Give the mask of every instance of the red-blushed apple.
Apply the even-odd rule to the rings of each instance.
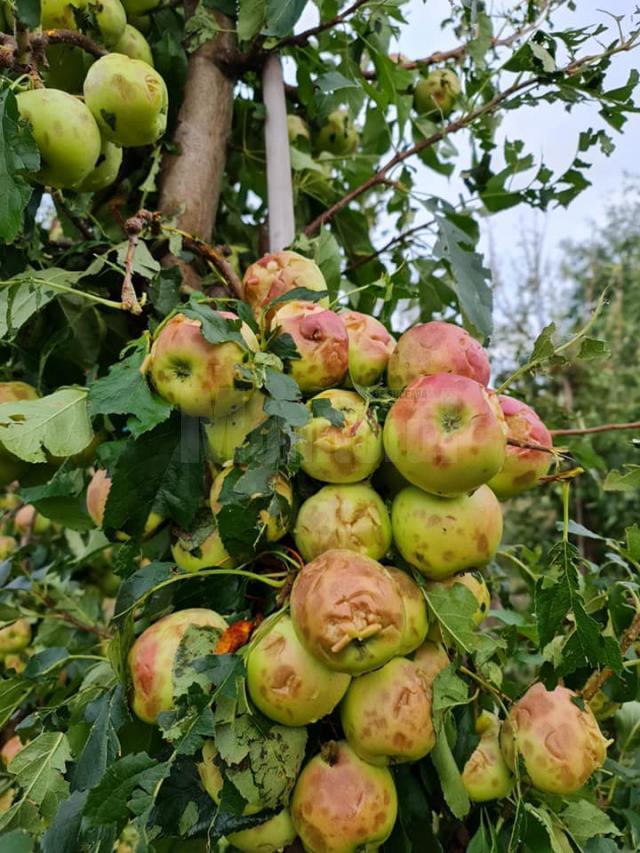
[[[202,627],[211,629],[212,643],[211,647],[213,652],[217,638],[228,626],[224,618],[214,611],[202,608],[192,608],[172,613],[162,618],[149,627],[136,639],[129,653],[128,660],[132,684],[132,709],[142,721],[154,724],[159,714],[173,708],[173,671],[179,647],[186,632],[191,626]]]
[[[393,579],[398,587],[404,604],[405,614],[405,628],[402,642],[397,652],[398,655],[406,655],[418,648],[424,641],[429,628],[426,604],[424,594],[416,582],[411,578],[407,572],[391,566],[385,566],[385,570]]]
[[[249,433],[266,420],[268,416],[264,410],[265,396],[257,390],[245,405],[225,417],[217,418],[210,423],[205,425],[205,433],[210,457],[215,464],[222,465],[232,460],[236,449],[243,445]]]
[[[437,676],[450,665],[450,660],[446,651],[442,645],[427,640],[416,650],[413,660],[423,679],[426,686],[431,688]]]
[[[349,338],[344,324],[336,313],[315,303],[293,300],[277,308],[271,321],[270,328],[277,331],[277,335],[289,335],[294,341],[299,357],[288,361],[287,369],[298,385],[304,395],[310,395],[331,387],[342,384],[347,372],[349,356]]]
[[[489,485],[500,500],[505,500],[537,485],[542,477],[547,474],[553,460],[553,453],[515,446],[510,444],[507,448],[505,463],[499,472],[489,481]],[[524,443],[538,445],[552,449],[553,441],[550,432],[532,408],[524,403],[505,395],[499,395],[499,401],[506,421],[508,432],[508,439],[514,439]]]
[[[396,657],[377,670],[354,679],[347,692],[341,706],[341,720],[346,739],[359,757],[371,764],[380,765],[418,761],[430,752],[435,744],[435,734],[432,721],[431,691],[426,689],[418,669],[413,662],[403,657]]]
[[[377,560],[381,559],[388,551],[391,545],[391,523],[385,504],[377,493],[366,483],[325,486],[305,501],[300,508],[294,528],[294,537],[297,549],[305,561],[310,561],[325,551],[335,548],[342,548],[355,551]]]
[[[177,314],[161,328],[154,341],[149,355],[142,366],[142,371],[147,374],[159,395],[189,416],[213,418],[225,417],[248,403],[255,389],[241,375],[241,368],[249,366],[251,354],[258,351],[259,347],[256,337],[248,325],[243,323],[239,332],[246,346],[233,341],[211,344],[202,334],[200,321],[190,319],[182,314]],[[212,312],[212,319],[238,320],[231,312]]]
[[[396,654],[406,641],[406,613],[399,586],[389,572],[376,561],[351,551],[337,549],[326,552],[304,566],[295,579],[290,598],[291,616],[298,637],[310,653],[332,670],[354,674],[366,672],[379,667]]]
[[[491,560],[498,548],[502,537],[503,523],[501,507],[493,492],[485,485],[470,494],[465,494],[452,498],[442,498],[411,486],[398,493],[393,503],[391,516],[394,542],[404,559],[431,580],[442,580],[465,570],[482,566]]]
[[[391,390],[398,393],[417,378],[442,373],[448,373],[472,379],[484,386],[488,384],[490,376],[490,367],[487,355],[481,344],[463,329],[450,323],[439,321],[434,321],[416,325],[401,335],[393,352],[390,357],[387,372],[388,385]]]
[[[102,528],[107,500],[111,487],[111,477],[105,469],[97,469],[93,475],[87,487],[86,502],[87,512],[98,528]],[[151,535],[164,520],[158,513],[152,511],[148,516],[143,533],[145,537]],[[125,532],[117,531],[115,537],[125,542],[129,537]]]
[[[272,507],[273,513],[266,509],[260,509],[258,513],[265,541],[270,543],[278,541],[286,535],[289,527],[293,505],[293,491],[290,483],[283,475],[278,474],[275,480],[274,489],[276,494],[284,500],[278,501],[278,506]],[[219,500],[227,477],[238,470],[233,465],[224,468],[214,479],[211,487],[209,500],[211,509],[214,517],[220,512],[221,504]]]
[[[287,809],[283,809],[273,817],[258,825],[250,828],[229,834],[226,838],[232,846],[243,853],[278,853],[293,843],[297,834],[292,822],[290,813]]]
[[[252,701],[265,716],[285,726],[305,726],[331,713],[343,697],[352,678],[347,674],[329,670],[301,644],[289,615],[278,615],[262,624],[252,639],[246,659],[247,685]]]
[[[349,341],[349,353],[348,360],[350,380],[357,385],[366,386],[374,385],[379,381],[385,370],[396,345],[395,341],[382,323],[376,319],[366,314],[351,310],[342,310],[339,315],[347,330]]]
[[[452,112],[461,93],[461,86],[459,78],[452,69],[446,68],[433,71],[425,78],[420,79],[416,85],[414,93],[414,105],[417,112],[436,122],[442,118],[447,118]]]
[[[7,768],[15,756],[20,752],[24,745],[22,743],[18,735],[14,735],[5,742],[0,749],[0,759],[6,768]]]
[[[4,535],[0,535],[0,561],[4,561],[16,551],[18,547],[18,541],[12,536]]]
[[[328,289],[324,276],[315,262],[293,251],[283,251],[277,253],[267,254],[248,267],[243,278],[243,287],[244,299],[251,307],[256,317],[259,317],[265,307],[274,300],[295,289],[302,288],[321,293]],[[327,296],[318,303],[324,307],[328,307],[329,301]]]
[[[541,682],[536,682],[512,708],[501,730],[501,747],[507,763],[512,770],[519,756],[523,761],[526,772],[534,787],[546,793],[568,795],[577,792],[605,761],[608,745],[588,704],[582,702],[575,692],[562,686],[548,691]]]
[[[513,786],[513,776],[503,757],[500,747],[500,721],[495,715],[483,710],[476,720],[475,728],[476,734],[480,735],[480,742],[465,764],[462,775],[463,784],[471,800],[478,802],[483,802],[507,797]]]
[[[414,380],[391,407],[384,425],[384,447],[388,456],[400,473],[415,486],[437,495],[454,496],[469,492],[487,482],[503,467],[506,456],[507,427],[497,397],[477,382],[466,377],[440,373]]]
[[[310,421],[299,429],[300,442],[298,446],[301,456],[301,467],[310,476],[323,482],[338,484],[360,482],[371,475],[383,460],[382,430],[373,411],[361,397],[353,391],[338,389],[329,389],[315,396],[307,405],[313,415]],[[335,425],[323,414],[313,414],[321,405],[330,407],[343,418],[341,425]],[[336,416],[328,412],[331,417]]]
[[[30,504],[24,504],[16,513],[14,519],[14,526],[17,531],[23,534],[30,532],[34,534],[39,535],[46,533],[51,527],[51,521],[37,512],[34,506]]]
[[[21,618],[0,628],[0,656],[12,653],[18,652],[27,647],[31,641],[32,635],[31,625],[26,618]]]
[[[345,741],[325,743],[318,755],[311,759],[301,772],[295,787],[290,806],[293,823],[306,851],[316,853],[373,853],[388,839],[394,827],[398,807],[396,790],[390,771],[385,767],[375,767],[361,760]]]
[[[0,442],[0,486],[5,486],[17,479],[20,479],[29,468],[29,463],[22,460],[6,449],[4,445]],[[22,400],[34,400],[40,398],[37,390],[27,383],[20,381],[0,382],[0,404]]]

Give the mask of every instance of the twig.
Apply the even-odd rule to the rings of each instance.
[[[92,241],[95,239],[95,235],[90,225],[81,217],[76,214],[68,207],[60,190],[56,189],[51,193],[56,205],[71,222],[77,230],[81,233],[85,240]]]
[[[592,427],[582,428],[574,428],[550,430],[552,436],[570,436],[594,434],[620,430],[640,430],[640,421],[626,423],[612,423],[600,425]]]
[[[232,294],[239,299],[243,298],[243,287],[242,282],[231,265],[220,251],[196,236],[169,225],[160,225],[160,229],[168,233],[175,233],[182,237],[184,246],[198,254],[212,265],[219,273]]]
[[[326,21],[299,34],[286,37],[280,40],[273,50],[278,51],[287,46],[305,46],[311,38],[342,23],[355,13],[357,10],[371,0],[356,0],[350,7],[330,20]]]
[[[147,210],[141,209],[136,214],[125,221],[124,228],[127,235],[128,243],[125,265],[125,273],[121,293],[122,308],[135,315],[141,315],[142,307],[137,297],[132,280],[136,248],[141,232],[153,221],[153,214]]]
[[[88,624],[83,622],[75,617],[67,611],[61,610],[52,614],[54,617],[66,622],[85,632],[94,634],[102,638],[110,639],[112,635],[109,631],[98,626]]]
[[[401,244],[416,233],[434,224],[434,220],[429,220],[413,227],[393,237],[379,249],[368,255],[359,258],[351,264],[346,267],[345,273],[357,269],[378,257],[396,244]]]
[[[515,438],[511,437],[506,440],[508,445],[524,449],[527,449],[550,454],[554,456],[560,454],[557,449],[536,443],[522,441]]]
[[[591,700],[613,674],[615,673],[610,667],[605,668],[592,674],[580,692],[583,698],[587,701]],[[635,616],[631,624],[623,634],[620,643],[620,650],[623,655],[626,652],[640,635],[640,611],[637,611]]]
[[[94,57],[99,58],[107,54],[109,52],[99,45],[90,38],[81,32],[68,29],[53,29],[46,30],[39,34],[34,34],[31,40],[33,44],[41,43],[46,46],[48,44],[69,44],[80,48]]]

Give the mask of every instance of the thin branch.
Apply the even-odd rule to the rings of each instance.
[[[99,58],[107,54],[107,50],[99,45],[90,38],[82,33],[78,31],[67,29],[51,29],[32,36],[32,43],[40,42],[44,44],[69,44],[80,48],[94,57]]]
[[[243,298],[243,287],[242,282],[229,262],[219,250],[199,238],[180,229],[167,225],[160,225],[161,230],[170,233],[174,233],[182,237],[184,246],[195,252],[212,265],[220,275],[231,294],[239,299]]]
[[[68,206],[65,201],[62,193],[58,188],[52,192],[52,196],[55,202],[56,207],[67,217],[77,230],[81,233],[85,240],[90,241],[95,240],[95,235],[91,227],[87,221],[73,212]]]
[[[614,673],[610,667],[605,668],[592,674],[580,692],[583,698],[587,701],[591,700]],[[621,653],[624,654],[640,636],[640,611],[637,611],[635,616],[631,624],[622,635],[620,646]]]
[[[640,421],[626,423],[612,423],[600,425],[592,427],[582,428],[574,428],[550,430],[552,436],[575,436],[602,433],[620,430],[640,430]]]
[[[82,631],[94,634],[102,638],[110,639],[112,635],[109,631],[98,626],[85,623],[78,619],[67,611],[61,610],[49,615],[51,615],[73,626]]]
[[[359,258],[351,264],[346,267],[345,273],[357,269],[378,257],[396,244],[401,244],[419,231],[429,227],[434,224],[434,220],[429,220],[404,231],[390,239],[388,242],[379,249],[368,255]]]
[[[305,46],[311,38],[342,23],[350,17],[361,7],[371,0],[356,0],[350,7],[330,20],[326,21],[299,34],[286,37],[280,40],[273,50],[278,51],[284,47],[293,46]]]

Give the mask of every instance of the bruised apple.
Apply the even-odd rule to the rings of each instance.
[[[459,79],[455,72],[450,69],[442,69],[431,72],[426,78],[421,79],[416,85],[414,95],[414,104],[417,112],[435,121],[442,117],[447,118],[451,113],[461,92],[461,87]]]
[[[489,485],[501,501],[507,499],[535,486],[549,470],[553,459],[552,453],[524,448],[508,444],[505,462],[500,471],[489,481]],[[524,443],[540,445],[551,449],[553,440],[549,431],[533,409],[524,403],[505,395],[500,395],[498,399],[506,421],[509,439],[514,439]]]
[[[130,58],[144,62],[153,67],[154,63],[151,49],[148,42],[142,33],[131,24],[127,24],[121,36],[113,48],[113,52],[123,54]]]
[[[305,501],[300,508],[294,530],[295,545],[305,561],[310,561],[328,549],[341,548],[355,551],[377,560],[382,558],[388,551],[391,545],[391,524],[385,504],[376,492],[366,483],[339,485],[327,485]]]
[[[254,390],[253,386],[242,380],[240,369],[249,363],[250,353],[258,350],[259,346],[254,334],[246,324],[242,324],[238,335],[243,344],[235,340],[227,340],[221,343],[211,343],[203,336],[200,321],[190,319],[178,313],[169,322],[162,326],[153,343],[150,353],[142,367],[143,372],[147,373],[155,389],[165,400],[177,406],[186,414],[196,417],[224,417],[239,409],[249,401]],[[238,319],[232,312],[211,312],[211,321],[217,323]]]
[[[427,640],[418,648],[414,656],[413,661],[420,673],[427,687],[431,687],[437,675],[449,666],[450,660],[446,651],[443,646]]]
[[[290,813],[286,808],[273,817],[263,823],[250,828],[229,834],[226,838],[232,846],[243,853],[278,853],[293,843],[297,834],[292,822]]]
[[[352,121],[348,111],[344,109],[337,109],[330,114],[314,138],[315,147],[319,151],[327,151],[338,156],[342,156],[353,153],[357,147],[359,139],[358,132]]]
[[[526,772],[535,788],[546,793],[567,795],[578,791],[605,760],[608,745],[589,706],[570,689],[560,686],[550,691],[539,682],[532,686],[512,708],[502,728],[501,747],[507,763],[512,770],[518,757],[522,758]]]
[[[113,184],[118,175],[123,156],[122,149],[113,143],[103,140],[99,157],[94,168],[78,187],[81,192],[97,192]]]
[[[111,53],[100,58],[89,69],[83,87],[85,102],[95,119],[105,139],[125,147],[150,145],[157,141],[166,129],[168,106],[168,93],[163,78],[145,62],[117,53]]]
[[[173,709],[173,672],[179,656],[179,648],[186,631],[193,626],[210,629],[212,641],[211,646],[213,652],[217,638],[228,626],[224,618],[214,611],[200,608],[193,608],[172,613],[160,619],[144,631],[137,639],[131,648],[128,659],[132,685],[132,707],[136,715],[144,722],[155,723],[159,713]]]
[[[403,558],[431,580],[441,580],[463,571],[483,565],[490,561],[498,549],[502,535],[503,523],[501,507],[493,492],[486,486],[482,486],[472,493],[450,498],[443,498],[410,486],[399,493],[393,501],[391,517],[394,541]]]
[[[295,579],[290,597],[291,617],[298,637],[310,653],[332,670],[354,674],[366,672],[379,667],[396,654],[406,641],[406,613],[399,586],[389,572],[376,561],[351,551],[337,549],[326,552],[304,566]]]
[[[373,853],[388,839],[394,827],[398,807],[396,790],[390,771],[385,767],[375,767],[361,760],[346,742],[328,742],[302,770],[293,793],[290,808],[293,824],[306,850],[317,853]]]
[[[398,393],[417,378],[438,373],[449,373],[470,378],[486,386],[490,377],[490,367],[488,357],[482,346],[465,330],[451,323],[439,321],[434,321],[416,325],[401,335],[390,357],[387,372],[388,385],[391,390]]]
[[[100,131],[92,113],[82,101],[66,92],[54,89],[39,88],[21,92],[16,96],[20,117],[29,123],[41,158],[40,170],[33,178],[44,185],[59,188],[70,188],[79,185],[93,170],[100,155],[101,145]]]
[[[295,380],[303,394],[308,395],[342,383],[348,368],[349,341],[345,325],[337,314],[315,303],[293,300],[277,308],[270,327],[277,331],[278,336],[289,335],[295,344],[298,356],[287,361],[287,369]]]
[[[329,389],[315,396],[307,405],[312,414],[311,420],[299,430],[300,442],[298,446],[301,456],[301,467],[309,475],[320,481],[337,484],[358,482],[365,479],[373,473],[383,459],[382,430],[373,412],[359,395],[353,391],[338,389]]]
[[[328,289],[324,276],[315,262],[293,251],[282,251],[282,252],[267,254],[248,267],[243,278],[243,292],[245,301],[250,305],[256,317],[274,300],[295,289],[302,288],[322,293]],[[329,301],[325,296],[318,304],[323,307],[328,307]]]
[[[339,316],[346,328],[349,341],[348,360],[350,380],[357,385],[368,386],[376,384],[382,376],[396,345],[394,340],[384,325],[374,318],[366,314],[351,310],[340,311]]]
[[[421,589],[405,571],[389,566],[385,566],[385,570],[396,583],[403,601],[405,613],[405,624],[402,641],[397,651],[397,655],[406,655],[418,648],[426,638],[429,626],[425,598]]]
[[[495,715],[486,711],[482,711],[477,720],[475,726],[476,734],[480,735],[480,742],[464,766],[462,777],[463,784],[471,800],[478,802],[483,802],[501,798],[508,796],[513,786],[513,779],[512,774],[501,752],[499,739],[500,733],[500,721]]]
[[[243,445],[248,435],[256,428],[267,419],[268,415],[264,410],[265,396],[257,390],[245,405],[225,417],[216,418],[210,423],[205,425],[205,433],[210,457],[215,464],[222,465],[232,460],[236,449]]]
[[[6,625],[0,629],[0,656],[2,656],[20,651],[27,647],[31,641],[32,635],[31,625],[27,619],[23,618]]]
[[[286,614],[269,620],[261,625],[251,644],[246,660],[247,684],[251,698],[260,711],[273,720],[287,726],[305,726],[331,713],[343,697],[351,680],[348,674],[331,671],[308,652],[299,640],[290,617]]]
[[[403,657],[396,657],[377,670],[354,679],[347,692],[341,706],[341,720],[346,739],[359,757],[371,764],[380,765],[418,761],[430,752],[435,744],[435,734],[432,721],[431,706],[431,691],[427,689],[418,669],[413,662]]]
[[[384,446],[388,457],[402,475],[415,486],[437,495],[454,496],[469,492],[487,482],[503,467],[506,456],[506,423],[496,396],[477,382],[466,377],[439,373],[414,380],[391,407],[384,426]]]

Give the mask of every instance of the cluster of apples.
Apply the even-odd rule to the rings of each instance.
[[[97,60],[77,47],[65,44],[51,44],[46,50],[48,68],[44,70],[45,87],[21,91],[17,97],[19,114],[30,126],[41,157],[41,168],[33,178],[41,184],[55,188],[72,188],[82,192],[97,192],[115,182],[122,160],[123,148],[150,145],[157,141],[167,128],[168,94],[163,78],[154,68],[151,50],[143,34],[128,19],[143,27],[151,26],[141,15],[158,5],[158,0],[65,0],[43,0],[41,7],[41,27],[44,32],[60,29],[81,31],[91,36],[109,52]]]

